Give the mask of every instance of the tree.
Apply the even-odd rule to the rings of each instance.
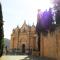
[[[54,1],[53,5],[54,3],[55,15],[56,25],[57,27],[60,26],[60,0],[52,0]]]
[[[52,25],[53,19],[52,9],[50,7],[48,12],[46,9],[44,12],[42,12],[39,10],[38,9],[37,20],[36,30],[38,37],[38,51],[40,51],[40,43],[41,33],[45,36],[47,36],[48,32],[48,30],[52,32],[53,28],[52,26],[54,25]]]
[[[37,19],[36,31],[38,36],[38,44],[37,42],[38,46],[38,51],[40,51],[40,32],[41,28],[40,30],[41,26],[41,21],[40,23],[41,18],[39,17],[41,17],[40,12],[40,10],[38,10]],[[39,54],[40,56],[40,53]]]
[[[2,56],[3,52],[4,43],[4,39],[3,28],[3,18],[2,13],[1,2],[0,4],[0,58]]]
[[[60,26],[60,11],[58,9],[56,12],[56,25],[59,26]]]

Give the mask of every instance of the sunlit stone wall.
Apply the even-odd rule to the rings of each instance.
[[[41,43],[40,41],[41,45],[40,44],[41,48],[40,55],[43,56],[54,58],[58,58],[58,55],[60,58],[60,52],[59,54],[60,50],[59,51],[60,47],[60,36],[59,38],[60,34],[58,31],[56,31],[52,33],[49,32],[47,36],[44,36],[42,33],[41,36]]]

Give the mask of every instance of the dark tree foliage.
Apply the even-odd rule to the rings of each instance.
[[[49,28],[47,29],[51,32],[54,32],[55,30],[55,26],[54,22],[53,17],[54,14],[52,14],[52,10],[50,8],[49,10],[49,14],[48,19],[49,21],[48,25],[49,23]]]
[[[60,0],[53,0],[54,3],[52,4],[54,4],[55,16],[56,23],[56,27],[60,26]]]
[[[58,9],[56,12],[56,26],[60,26],[60,11]]]
[[[41,28],[41,24],[40,19],[41,21],[40,16],[39,10],[40,11],[39,9],[38,11],[37,18],[37,22],[36,29],[38,36],[38,51],[40,51],[40,33],[42,26]],[[40,56],[40,53],[39,54]]]
[[[37,22],[36,29],[37,33],[43,32],[45,36],[47,34],[48,30],[51,31],[53,31],[54,27],[54,24],[52,24],[53,20],[53,18],[52,9],[50,7],[48,12],[46,9],[43,13],[42,11],[42,14],[40,11],[40,13],[38,11]],[[40,14],[41,13],[41,15],[43,16],[40,16]]]
[[[38,12],[37,18],[37,22],[36,29],[38,36],[38,51],[40,51],[40,42],[41,40],[40,41],[41,35],[40,37],[41,33],[45,36],[47,36],[48,32],[48,30],[51,31],[53,30],[53,25],[52,24],[53,20],[53,16],[51,8],[50,8],[48,12],[47,10],[41,13],[42,12]],[[39,53],[39,55],[40,55],[40,54]]]
[[[2,13],[1,2],[0,4],[0,58],[2,56],[3,52],[4,41],[4,37],[3,39],[4,36],[3,31],[3,18]]]

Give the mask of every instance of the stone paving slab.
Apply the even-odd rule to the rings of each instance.
[[[34,56],[22,55],[3,55],[0,59],[1,60],[57,60],[55,59],[43,57]]]

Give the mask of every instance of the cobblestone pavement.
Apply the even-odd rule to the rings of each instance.
[[[1,60],[57,60],[55,59],[44,57],[33,56],[23,55],[3,55],[0,59]]]

